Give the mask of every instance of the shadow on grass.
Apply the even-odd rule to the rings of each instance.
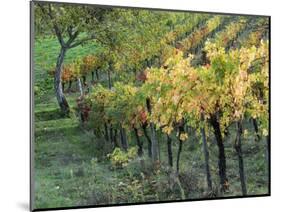
[[[67,117],[58,109],[51,109],[53,110],[40,111],[36,112],[35,115],[35,120],[38,121],[45,121],[61,119],[62,119]]]
[[[50,128],[37,129],[35,132],[35,138],[38,138],[38,136],[44,136],[46,138],[59,135],[64,135],[65,133],[69,134],[67,135],[76,134],[81,131],[81,127],[77,125],[73,125],[75,126],[62,126],[58,127]]]

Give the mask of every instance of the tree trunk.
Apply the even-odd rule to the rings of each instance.
[[[157,140],[155,127],[153,123],[151,121],[150,125],[151,135],[151,144],[152,156],[152,160],[155,162],[159,160],[158,147],[158,142]],[[151,114],[151,107],[150,100],[148,97],[146,100],[147,110],[148,108],[148,113]]]
[[[257,120],[254,118],[252,119],[255,132],[256,137],[255,141],[259,141],[260,140],[260,136],[259,133]]]
[[[124,128],[122,126],[120,130],[121,144],[122,148],[126,151],[128,150],[128,146],[126,132]]]
[[[172,147],[172,141],[171,137],[167,134],[167,143],[168,157],[168,162],[170,167],[173,167],[173,162]]]
[[[160,147],[161,143],[158,142],[158,158],[160,162],[161,160],[161,145]],[[160,138],[161,141],[161,131],[158,131],[158,134],[156,134],[157,138]]]
[[[114,129],[114,136],[113,137],[114,147],[119,147],[119,145],[117,139],[117,132],[118,134],[117,129]]]
[[[84,74],[82,77],[83,84],[85,87],[86,83],[86,76]]]
[[[104,125],[105,134],[104,134],[106,142],[107,141],[109,141],[109,137],[107,124],[105,122]]]
[[[242,144],[241,139],[242,141],[241,135],[242,137],[242,125],[241,121],[238,121],[237,124],[237,133],[235,141],[235,149],[237,153],[239,164],[239,171],[241,186],[242,191],[242,195],[245,196],[247,195],[246,182],[245,178],[244,165],[242,151]]]
[[[206,137],[205,128],[202,126],[200,130],[201,132],[203,147],[204,156],[205,160],[205,164],[206,178],[208,187],[208,191],[212,191],[212,183],[210,170],[209,163],[209,153],[207,143]],[[202,125],[205,121],[204,116],[205,115],[201,114],[201,119]]]
[[[94,80],[94,71],[92,71],[91,73],[92,83]]]
[[[183,141],[179,140],[179,146],[177,154],[177,158],[176,169],[177,173],[179,173],[180,160],[180,156],[182,149],[182,145]]]
[[[62,82],[62,90],[64,93],[65,89],[65,82]]]
[[[111,72],[110,67],[107,72],[108,76],[108,88],[111,89],[112,88],[111,77]]]
[[[95,70],[96,76],[97,81],[99,81],[99,77],[98,70],[99,69]]]
[[[142,142],[141,142],[139,137],[137,128],[134,127],[134,132],[135,134],[138,147],[138,156],[141,157],[143,156],[143,146]]]
[[[181,154],[183,141],[180,139],[180,135],[184,132],[184,126],[182,125],[180,126],[179,127],[179,135],[178,133],[179,146],[177,154],[177,159],[176,170],[178,174],[179,172],[180,160],[180,156]]]
[[[68,91],[70,91],[72,83],[72,79],[71,81],[70,79],[68,87]]]
[[[113,132],[113,128],[111,123],[109,127],[109,133],[110,141],[113,145],[114,141],[114,139],[113,136],[114,138]]]
[[[67,101],[64,95],[62,88],[62,82],[61,78],[62,74],[62,67],[64,59],[67,49],[63,47],[61,47],[60,53],[57,59],[56,67],[55,72],[54,85],[56,97],[60,108],[62,113],[66,115],[68,115],[70,111],[68,102]]]
[[[226,162],[224,146],[221,133],[220,126],[218,121],[216,115],[212,115],[210,121],[211,124],[214,130],[215,137],[216,139],[219,152],[219,156],[218,154],[219,159],[218,163],[220,180],[221,190],[223,192],[227,190],[228,188],[228,180],[226,174]]]
[[[83,96],[83,90],[80,78],[78,78],[77,81],[78,85],[78,89],[80,93],[80,96]]]
[[[158,147],[158,142],[157,140],[155,127],[153,123],[150,123],[151,135],[151,142],[152,140],[151,144],[152,156],[152,160],[155,161],[159,160]]]
[[[151,145],[152,147],[151,143],[152,143],[150,138],[147,132],[147,128],[146,130],[147,124],[143,124],[142,127],[144,134],[144,135],[146,138],[148,142],[148,154],[149,158],[152,158],[152,152]]]
[[[133,68],[133,72],[136,80],[137,80],[137,69],[135,68]]]

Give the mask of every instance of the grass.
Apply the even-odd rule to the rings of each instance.
[[[34,81],[36,93],[38,93],[34,101],[39,104],[42,103],[48,103],[53,100],[49,98],[54,96],[53,94],[53,81],[52,77],[48,75],[48,70],[49,70],[55,67],[56,61],[60,50],[60,46],[58,40],[54,37],[49,37],[42,39],[36,39],[34,45],[34,73],[33,73],[35,81]],[[73,60],[83,57],[90,54],[95,54],[100,51],[100,48],[94,41],[89,43],[82,46],[81,45],[74,48],[68,50],[65,57],[64,63],[67,64],[73,62]]]
[[[112,152],[111,144],[107,143],[104,139],[96,137],[91,131],[86,131],[80,126],[78,117],[72,112],[71,116],[66,118],[60,114],[53,91],[53,80],[46,72],[56,60],[59,48],[56,38],[48,38],[41,41],[35,41],[35,86],[38,86],[39,92],[35,96],[35,146],[35,208],[64,207],[87,205],[95,205],[142,202],[172,200],[177,200],[183,198],[179,187],[175,182],[171,182],[171,177],[167,167],[167,157],[166,138],[160,134],[159,141],[160,147],[161,167],[154,172],[147,157],[147,143],[143,136],[141,139],[144,143],[145,156],[142,163],[139,158],[133,160],[125,167],[121,169],[114,168],[106,155]],[[204,167],[204,159],[200,137],[191,131],[189,140],[184,143],[181,158],[179,178],[186,198],[190,199],[206,197],[206,183]],[[268,190],[267,168],[265,154],[265,141],[255,142],[252,136],[243,138],[243,150],[248,195],[267,194]],[[227,160],[227,173],[231,187],[225,196],[241,196],[241,188],[239,178],[237,156],[233,148],[234,134],[232,129],[229,137],[225,142],[225,148]],[[210,158],[210,166],[214,188],[218,187],[217,147],[212,132],[207,130]],[[68,52],[66,58],[66,63],[73,59],[94,52],[98,49],[94,43],[73,49]],[[67,93],[66,97],[73,111],[76,103],[77,93]],[[175,166],[178,143],[173,137],[173,153]],[[135,145],[134,135],[128,135],[130,147]],[[250,130],[249,135],[253,134],[253,130],[249,124],[244,122]]]
[[[145,156],[145,169],[138,159],[131,161],[128,166],[122,169],[114,169],[106,156],[112,150],[110,145],[104,146],[104,140],[96,137],[90,131],[86,131],[81,128],[76,117],[66,118],[54,117],[55,111],[48,107],[44,110],[36,110],[35,114],[36,120],[35,159],[35,199],[36,208],[61,207],[85,205],[110,204],[172,200],[180,199],[181,195],[176,186],[170,188],[167,170],[167,152],[165,139],[160,140],[160,154],[162,165],[157,173],[151,174],[149,159]],[[203,154],[201,150],[202,145],[195,134],[184,144],[181,158],[180,171],[181,181],[187,199],[200,198],[204,197],[206,190],[206,185]],[[266,162],[264,153],[265,149],[263,142],[257,143],[250,138],[245,138],[243,144],[246,175],[248,191],[248,195],[267,194]],[[237,157],[232,144],[234,137],[230,137],[225,144],[227,159],[227,171],[230,185],[230,189],[226,196],[232,196],[241,195],[241,190],[239,178]],[[217,148],[211,135],[209,140],[210,162],[213,183],[218,187]],[[178,143],[174,140],[173,145],[174,165]],[[135,144],[133,135],[128,135],[130,146]],[[44,120],[48,113],[55,118],[51,120]],[[146,140],[142,137],[144,143],[146,152]]]

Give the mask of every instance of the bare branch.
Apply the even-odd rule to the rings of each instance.
[[[88,41],[95,39],[95,37],[96,36],[92,35],[91,36],[81,39],[75,42],[71,45],[70,44],[69,48],[73,48],[78,46]]]
[[[63,39],[61,31],[58,26],[56,22],[54,17],[53,16],[51,6],[52,5],[48,4],[48,11],[46,11],[44,7],[40,4],[39,5],[39,6],[43,13],[48,15],[50,18],[53,25],[53,27],[55,31],[56,37],[57,35],[58,40],[62,47],[65,47],[65,43]]]
[[[67,32],[70,38],[71,37],[73,36],[73,27],[71,25],[67,27]]]
[[[66,47],[70,47],[71,48],[70,46],[75,39],[76,39],[79,34],[79,31],[75,31],[74,33],[69,34],[69,38],[70,37],[66,44]]]

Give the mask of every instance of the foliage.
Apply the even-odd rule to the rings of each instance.
[[[110,154],[108,154],[108,158],[109,158],[113,166],[117,168],[123,168],[128,165],[128,163],[132,160],[136,158],[137,154],[137,148],[135,147],[130,147],[127,152],[122,151],[120,148],[115,148],[113,152]]]
[[[225,17],[219,16],[215,16],[207,21],[205,25],[197,30],[193,31],[188,37],[180,42],[181,47],[180,49],[184,52],[188,52],[200,42],[211,32],[217,28],[221,23],[224,18]]]
[[[229,196],[240,195],[240,191],[235,152],[231,148],[237,130],[233,125],[240,120],[243,125],[243,150],[249,195],[267,193],[267,163],[264,156],[266,142],[253,142],[253,135],[258,134],[262,140],[268,139],[269,113],[269,82],[268,19],[202,14],[175,12],[101,8],[64,6],[60,4],[51,4],[51,10],[55,12],[56,18],[52,21],[42,12],[49,9],[48,4],[43,4],[43,11],[39,4],[35,6],[36,20],[36,46],[40,51],[36,52],[35,125],[36,148],[35,152],[36,168],[36,203],[38,207],[53,207],[64,205],[113,204],[152,201],[163,201],[187,198],[201,198],[207,196],[203,167],[207,165],[203,158],[202,141],[200,129],[205,129],[207,148],[210,154],[210,171],[212,175],[214,195],[223,195],[215,190],[219,181],[217,170],[218,151],[210,124],[211,117],[216,116],[224,137],[227,130],[229,135],[223,138],[230,186]],[[83,77],[88,85],[82,88],[88,91],[81,95],[74,91],[66,94],[72,108],[76,107],[78,114],[66,118],[58,115],[53,94],[53,84],[54,66],[60,45],[54,38],[54,23],[58,24],[65,42],[70,35],[79,31],[74,44],[87,38],[93,38],[93,46],[88,39],[82,46],[69,50],[62,68],[62,83],[71,81],[75,84],[78,78]],[[155,166],[146,154],[153,136],[159,141],[159,151],[160,159]],[[181,149],[181,154],[178,174],[174,172],[174,168],[167,165],[166,158],[178,155]],[[89,83],[88,75],[98,70],[99,77]],[[119,149],[125,136],[128,142],[128,151]],[[254,119],[258,122],[258,133],[248,121]],[[195,66],[192,62],[197,57],[204,61]],[[141,158],[136,160],[140,147],[144,153]],[[167,134],[171,140],[170,150],[167,150]],[[173,142],[177,140],[189,142]]]
[[[236,37],[238,33],[242,31],[246,26],[248,24],[247,22],[247,18],[243,17],[241,19],[240,17],[237,21],[233,22],[226,26],[226,28],[222,31],[216,34],[216,35],[213,42],[216,43],[217,46],[226,47],[227,47],[227,44]]]

